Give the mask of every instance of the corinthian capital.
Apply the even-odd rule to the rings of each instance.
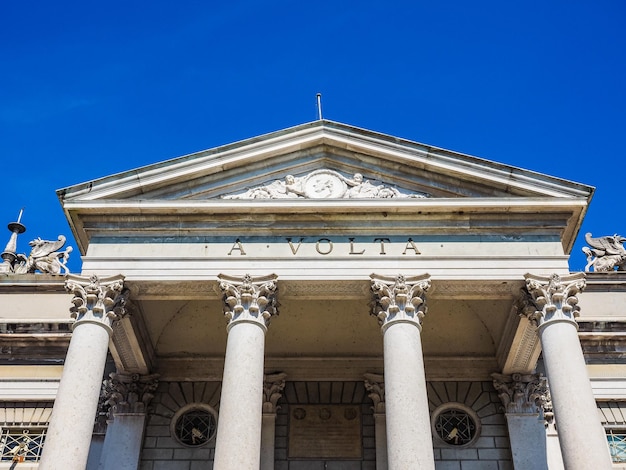
[[[384,332],[393,322],[407,322],[414,323],[421,331],[421,323],[426,311],[425,293],[430,286],[430,276],[426,274],[419,276],[406,277],[402,275],[393,277],[371,274],[371,288],[373,295],[373,303],[372,314],[376,316]]]
[[[575,318],[579,315],[580,309],[576,295],[584,289],[586,284],[584,272],[561,277],[557,274],[553,274],[549,277],[537,276],[530,274],[525,274],[527,294],[524,307],[521,314],[525,316],[538,328],[551,321],[570,321],[576,324]]]
[[[149,404],[153,397],[158,385],[158,374],[147,375],[116,373],[111,373],[108,379],[103,382],[103,389],[105,400],[105,406],[109,407],[108,416],[124,413],[146,413]]]
[[[74,295],[72,301],[73,305],[70,309],[71,317],[75,319],[74,327],[82,322],[87,323],[96,323],[100,324],[112,332],[112,324],[127,314],[126,306],[130,290],[124,288],[124,276],[120,275],[106,278],[100,278],[94,274],[89,277],[68,274],[65,283],[66,290]]]
[[[504,375],[495,373],[492,374],[493,384],[504,406],[506,413],[527,413],[537,414],[541,413],[544,403],[549,400],[548,387],[547,389],[546,378],[538,374],[518,374]]]
[[[254,278],[247,274],[242,277],[234,277],[221,274],[218,277],[220,281],[220,288],[223,292],[224,308],[224,313],[228,321],[228,330],[237,322],[249,322],[257,324],[266,330],[272,316],[278,314],[277,308],[278,304],[275,296],[277,276],[271,275]]]
[[[364,376],[364,385],[368,393],[368,397],[373,401],[373,408],[374,413],[385,413],[385,394],[384,377],[378,374],[366,373]]]
[[[284,373],[268,374],[264,376],[263,389],[263,413],[274,413],[280,408],[276,405],[282,394],[282,392],[285,386],[285,382],[286,374]]]

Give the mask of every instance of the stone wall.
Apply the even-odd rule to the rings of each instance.
[[[480,433],[475,442],[467,446],[459,447],[448,445],[435,438],[434,443],[434,450],[437,470],[513,470],[507,425],[500,400],[491,382],[428,382],[428,388],[429,408],[431,413],[440,406],[447,403],[458,403],[473,410],[480,419]]]
[[[375,433],[372,403],[368,396],[362,381],[332,382],[287,382],[281,400],[277,403],[280,407],[277,414],[275,464],[275,470],[375,470]],[[307,459],[294,458],[289,456],[289,423],[293,410],[299,405],[357,405],[361,415],[361,457],[352,459],[335,459],[329,458]]]
[[[171,437],[170,424],[176,412],[188,405],[196,403],[201,403],[217,409],[219,399],[221,383],[217,382],[161,382],[152,402],[152,411],[148,417],[140,466],[140,470],[206,470],[212,468],[212,462],[214,457],[215,439],[204,446],[193,448],[184,446]]]
[[[287,382],[278,405],[276,424],[275,470],[375,470],[376,464],[375,428],[371,401],[362,381],[323,381],[319,382]],[[446,444],[435,438],[434,450],[437,470],[513,470],[507,426],[499,397],[490,382],[428,382],[429,406],[431,413],[440,406],[449,403],[458,403],[471,409],[478,416],[480,423],[480,434],[473,444],[457,447]],[[217,410],[219,406],[220,382],[161,382],[152,404],[152,411],[148,417],[140,468],[144,470],[204,470],[212,468],[215,440],[202,447],[190,448],[180,444],[170,436],[170,423],[177,411],[190,404],[203,403]],[[352,405],[360,411],[361,450],[359,458],[327,458],[307,459],[290,456],[289,427],[293,412],[299,406],[319,405]]]

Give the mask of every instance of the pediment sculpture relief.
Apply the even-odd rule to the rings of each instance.
[[[626,242],[626,238],[616,234],[612,236],[605,236],[596,238],[592,238],[591,233],[586,233],[585,238],[586,242],[591,248],[585,246],[581,249],[587,257],[587,264],[584,271],[588,272],[592,266],[595,272],[609,272],[615,270],[615,268],[619,271],[626,271],[626,250],[623,243]]]
[[[380,184],[364,179],[360,173],[356,173],[352,178],[348,178],[333,170],[321,169],[299,177],[288,175],[282,180],[275,180],[267,184],[251,188],[242,193],[222,196],[226,199],[283,199],[287,198],[324,199],[367,199],[378,198],[382,199],[395,198],[425,198],[431,196],[425,193],[406,193],[390,185]]]

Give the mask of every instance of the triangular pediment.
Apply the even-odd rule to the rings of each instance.
[[[293,234],[295,221],[320,234],[329,227],[345,233],[365,233],[371,225],[368,220],[378,214],[382,219],[374,225],[399,233],[447,233],[452,235],[470,230],[477,234],[513,236],[517,230],[560,238],[566,250],[571,246],[593,191],[591,187],[523,169],[329,121],[321,120],[189,155],[58,190],[58,195],[83,253],[93,236],[104,238],[117,234],[131,236],[152,235],[166,237],[198,233],[231,234],[248,224],[262,234]],[[315,224],[323,213],[332,214],[333,224]]]
[[[200,152],[92,181],[60,190],[59,194],[66,200],[136,199],[197,200],[217,199],[270,185],[291,176],[305,178],[315,171],[334,172],[349,185],[357,174],[370,183],[398,189],[401,193],[425,195],[436,198],[477,197],[588,197],[589,187],[538,173],[398,138],[328,121],[317,121],[263,136]]]

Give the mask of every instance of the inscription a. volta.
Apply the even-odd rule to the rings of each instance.
[[[373,254],[386,255],[391,242],[390,238],[378,237],[372,239],[370,243],[356,242],[354,238],[348,238],[346,243],[339,244],[344,249],[342,254],[355,255]],[[285,241],[294,257],[298,255],[303,245],[312,243],[317,253],[321,255],[329,255],[335,252],[335,244],[330,238],[320,238],[310,241],[303,237],[296,239],[288,236]],[[420,255],[421,253],[412,238],[407,238],[406,241],[400,244],[395,241],[394,246],[400,245],[402,255]],[[248,254],[245,243],[237,238],[228,252],[228,255],[238,254],[244,256]]]

